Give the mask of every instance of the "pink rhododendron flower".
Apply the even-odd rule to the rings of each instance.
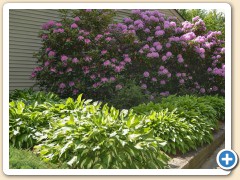
[[[120,64],[120,65],[125,66],[126,62],[125,61],[121,61]]]
[[[70,87],[74,86],[76,84],[72,81],[70,81],[69,84]]]
[[[34,72],[32,72],[31,75],[32,78],[36,77],[37,74]]]
[[[87,62],[91,62],[92,61],[92,57],[88,56],[84,57],[84,60]]]
[[[147,40],[148,41],[152,41],[153,38],[152,37],[148,37]]]
[[[90,77],[92,80],[96,79],[96,76],[95,75],[91,75]]]
[[[143,74],[144,77],[149,77],[150,73],[149,75],[149,72],[145,71]]]
[[[43,30],[47,30],[54,26],[55,22],[52,20],[48,21],[48,22],[43,24],[42,27]]]
[[[88,44],[92,41],[90,39],[86,39],[84,40],[86,44]]]
[[[162,61],[166,61],[167,60],[167,56],[163,56],[162,59]]]
[[[68,72],[72,72],[72,68],[70,67],[65,71]]]
[[[80,21],[80,18],[79,17],[75,17],[74,20],[76,22]]]
[[[159,68],[160,70],[164,70],[166,68],[164,66],[160,66]]]
[[[73,23],[71,26],[71,28],[75,29],[79,27],[78,26],[76,23]]]
[[[84,37],[82,36],[78,36],[78,40],[80,40],[80,41],[84,39]]]
[[[201,88],[200,91],[200,93],[205,93],[205,91],[206,93],[205,88]]]
[[[171,43],[166,43],[166,47],[169,48],[171,47]]]
[[[131,58],[127,57],[123,59],[125,60],[124,61],[127,63],[131,63]]]
[[[213,91],[217,91],[218,89],[218,87],[217,86],[213,86],[212,89]]]
[[[171,23],[170,21],[170,26],[172,27],[176,27],[176,23],[172,21]]]
[[[177,73],[176,75],[177,77],[181,77],[181,73]]]
[[[45,52],[47,53],[48,52],[52,49],[50,48],[46,48]]]
[[[177,58],[182,58],[182,56],[183,55],[179,54],[178,53]]]
[[[208,67],[207,71],[210,72],[212,71],[212,68]]]
[[[51,57],[55,56],[56,54],[56,52],[54,51],[49,51],[48,56]]]
[[[143,89],[147,89],[147,85],[146,84],[142,84],[141,87]]]
[[[169,91],[164,91],[166,92],[161,92],[160,95],[163,96],[168,96],[169,95]]]
[[[104,36],[100,34],[98,34],[95,38],[96,42],[97,41]]]
[[[51,73],[52,72],[56,72],[55,73],[57,72],[56,69],[57,68],[50,68]]]
[[[117,60],[116,58],[113,58],[112,57],[111,62],[115,63]]]
[[[162,45],[157,45],[156,48],[159,52],[162,48]]]
[[[39,66],[40,67],[37,67],[33,70],[36,72],[42,71],[43,69],[43,68]]]
[[[108,41],[108,42],[112,40],[112,38],[110,37],[108,37],[104,40]]]
[[[166,55],[167,57],[171,57],[172,55],[172,53],[171,52],[167,52]]]
[[[165,34],[165,31],[161,30],[159,30],[155,32],[155,35],[156,37],[161,36]]]
[[[62,25],[62,24],[58,22],[59,23],[54,24],[58,27],[61,27]]]
[[[166,81],[165,80],[161,80],[160,83],[161,85],[165,85],[166,83]]]
[[[83,69],[82,67],[84,74],[88,74],[90,72],[89,67],[85,66],[83,66]]]
[[[185,62],[184,61],[184,60],[181,56],[179,59],[178,57],[178,62],[181,63]]]
[[[76,64],[77,63],[80,61],[76,58],[74,58],[73,57],[72,62]]]
[[[145,45],[144,45],[142,49],[144,50],[149,49],[149,45],[147,44]]]
[[[100,79],[102,80],[101,81],[105,83],[106,82],[108,82],[108,78],[104,77]]]
[[[116,80],[116,78],[114,77],[110,77],[110,81],[112,81],[112,82]]]
[[[112,63],[108,60],[104,62],[103,64],[104,66],[108,66]]]
[[[124,69],[120,66],[116,66],[115,68],[115,72],[119,73],[120,72],[122,71],[120,70]]]
[[[65,55],[62,55],[61,57],[61,61],[65,61],[69,58]]]
[[[107,53],[107,50],[102,50],[101,53],[103,55]]]
[[[122,89],[122,85],[118,84],[117,86],[116,84],[116,90],[118,90]]]
[[[60,83],[59,86],[60,89],[63,89],[67,86],[63,83]]]
[[[184,79],[180,79],[179,82],[180,84],[184,84],[185,83]]]
[[[79,90],[75,89],[73,91],[73,95],[74,95],[78,94]]]
[[[151,47],[150,50],[151,52],[155,52],[157,50],[153,47]]]
[[[48,61],[47,60],[44,64],[44,66],[49,66],[50,62]]]
[[[193,23],[194,22],[200,19],[200,18],[201,17],[197,16],[193,18],[192,19]]]
[[[154,82],[157,82],[157,78],[153,77],[151,80]]]

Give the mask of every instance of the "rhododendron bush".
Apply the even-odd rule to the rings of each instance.
[[[224,41],[217,38],[222,32],[206,32],[206,28],[204,22],[198,17],[193,18],[192,22],[184,22],[180,25],[175,18],[166,16],[158,11],[133,10],[131,16],[124,18],[122,23],[113,23],[114,11],[108,10],[74,10],[73,13],[62,15],[60,21],[50,21],[43,24],[40,36],[42,39],[42,47],[36,55],[39,65],[32,73],[32,78],[36,79],[37,84],[42,88],[56,93],[63,97],[71,96],[75,98],[79,92],[83,93],[89,98],[103,99],[110,98],[117,92],[121,90],[129,79],[134,81],[142,90],[146,95],[147,93],[152,100],[157,96],[167,96],[170,94],[217,94],[224,95],[225,67],[225,62]]]

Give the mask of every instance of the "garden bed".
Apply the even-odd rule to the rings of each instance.
[[[19,149],[30,149],[45,162],[50,162],[57,165],[60,164],[72,169],[162,169],[173,168],[169,164],[170,158],[176,158],[178,154],[184,154],[188,162],[192,164],[198,164],[197,160],[190,158],[195,155],[202,159],[202,155],[190,154],[188,152],[213,142],[213,133],[219,130],[224,120],[218,121],[224,114],[224,98],[216,96],[170,96],[166,98],[162,98],[160,102],[150,102],[147,104],[141,104],[132,108],[119,110],[106,104],[88,99],[82,99],[82,94],[75,100],[71,98],[61,99],[56,95],[51,93],[24,91],[17,91],[10,96],[10,122],[9,127],[10,145]]]
[[[214,133],[214,138],[212,143],[199,148],[195,151],[192,151],[183,155],[177,155],[172,158],[169,163],[171,169],[196,169],[200,168],[203,163],[209,158],[220,145],[224,142],[225,138],[225,124],[221,124],[219,131]]]

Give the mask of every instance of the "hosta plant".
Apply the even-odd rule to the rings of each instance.
[[[160,137],[168,142],[166,146],[162,148],[168,153],[175,154],[179,151],[184,153],[191,149],[195,149],[205,143],[210,143],[212,140],[212,133],[214,129],[218,129],[218,120],[222,120],[218,116],[224,114],[224,99],[217,97],[206,97],[184,96],[180,97],[174,96],[170,96],[161,100],[163,101],[159,103],[153,103],[143,104],[133,108],[134,113],[147,115],[150,121],[146,122],[147,126],[153,128],[156,137]],[[210,100],[214,99],[214,101]]]
[[[66,162],[72,168],[76,168],[87,169],[91,168],[96,169],[101,168],[106,169],[119,168],[123,169],[142,168],[167,168],[168,156],[159,149],[167,143],[160,138],[154,137],[150,128],[144,128],[142,122],[145,116],[137,116],[126,110],[120,111],[112,107],[111,108],[105,105],[101,108],[100,103],[96,102],[90,103],[90,100],[82,100],[80,95],[75,102],[70,98],[62,106],[58,116],[55,116],[55,121],[52,121],[51,128],[46,131],[47,139],[33,149],[42,157],[44,161],[57,162]]]

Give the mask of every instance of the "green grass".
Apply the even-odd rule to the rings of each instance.
[[[12,147],[10,147],[9,152],[9,168],[12,169],[56,169],[67,168],[64,166],[60,166],[50,163],[43,162],[39,157],[30,151],[29,150],[25,150],[19,149]]]

